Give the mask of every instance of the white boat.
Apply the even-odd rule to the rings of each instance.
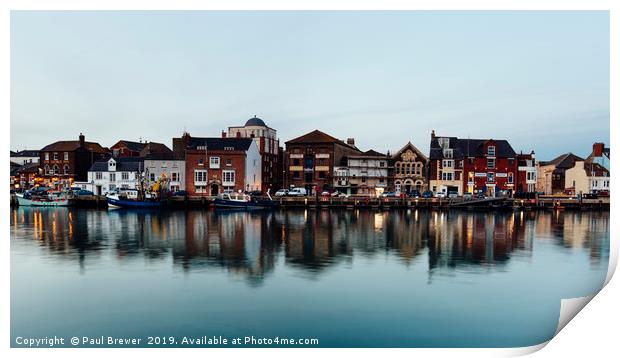
[[[39,197],[25,198],[23,194],[16,194],[17,199],[20,206],[69,206],[69,199],[65,198],[59,198]]]

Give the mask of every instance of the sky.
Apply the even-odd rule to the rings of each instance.
[[[594,141],[610,142],[609,91],[609,13],[604,11],[440,12],[307,12],[275,11],[241,12],[176,11],[168,12],[11,12],[11,150],[38,149],[57,140],[77,140],[80,131],[90,140],[108,147],[120,140],[146,140],[170,144],[186,130],[193,136],[218,136],[229,126],[242,125],[255,114],[277,131],[282,147],[285,142],[317,128],[339,139],[353,138],[361,150],[397,151],[409,141],[428,154],[431,129],[439,136],[508,139],[517,153],[535,151],[539,160],[547,160],[566,152],[588,155]]]

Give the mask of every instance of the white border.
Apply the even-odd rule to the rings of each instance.
[[[611,0],[606,1],[596,0],[587,1],[563,0],[500,0],[400,1],[389,0],[383,1],[334,1],[319,0],[311,1],[253,1],[249,0],[209,1],[164,1],[160,0],[142,1],[115,0],[97,1],[58,0],[54,1],[34,0],[15,1],[11,0],[2,3],[0,47],[5,50],[0,58],[2,87],[2,134],[5,143],[10,143],[10,68],[9,64],[10,38],[10,10],[60,10],[64,9],[87,10],[136,10],[198,9],[225,10],[231,9],[262,10],[282,9],[287,10],[391,10],[611,10],[611,79],[610,98],[618,98],[618,86],[620,79],[617,68],[618,56],[620,2]],[[85,354],[99,356],[113,354],[147,354],[151,356],[167,356],[171,354],[196,355],[235,355],[239,353],[273,357],[294,355],[307,356],[319,354],[336,355],[349,354],[362,355],[389,354],[395,356],[410,356],[415,353],[427,356],[509,356],[527,354],[542,348],[546,345],[513,349],[404,349],[375,349],[371,350],[349,349],[297,349],[293,351],[279,349],[214,349],[206,350],[184,349],[180,352],[160,349],[139,350],[116,349],[112,351],[100,349],[79,350],[73,349],[55,349],[37,350],[17,349],[9,350],[10,323],[9,289],[2,297],[2,349],[15,356],[29,356],[33,354],[42,354],[56,356],[81,356]],[[547,356],[561,356],[577,354],[601,354],[616,351],[617,329],[619,286],[616,279],[604,288],[604,294],[595,296],[591,304],[550,343],[549,347],[538,353]],[[10,288],[9,262],[10,238],[5,236],[2,253],[3,268],[2,287]],[[607,279],[608,283],[617,264],[618,250],[618,237],[615,229],[612,225],[610,264]],[[612,101],[610,109],[611,127],[611,146],[615,148],[619,117],[617,104]],[[8,237],[9,219],[9,206],[2,206],[0,217]],[[620,186],[612,179],[612,202],[616,202]],[[8,165],[2,168],[4,177],[8,177]],[[612,219],[618,212],[612,204],[611,215]],[[617,156],[612,159],[612,167],[616,168]]]

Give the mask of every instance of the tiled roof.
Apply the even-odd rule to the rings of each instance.
[[[113,158],[116,162],[116,172],[131,172],[142,171],[144,168],[144,158],[136,157],[126,157],[122,158]],[[104,160],[99,160],[94,162],[89,171],[96,172],[108,172],[108,161],[111,159],[106,159]]]
[[[455,137],[440,137],[449,139],[449,147],[447,148],[453,149],[453,158],[458,159],[469,157],[474,157],[485,156],[484,149],[485,143],[492,140],[495,144],[496,148],[495,149],[496,157],[500,157],[515,158],[517,155],[507,140],[485,139],[463,139]],[[443,150],[439,144],[439,137],[435,137],[431,139],[430,154],[430,159],[443,159]]]
[[[39,151],[37,150],[24,150],[15,152],[11,151],[10,157],[38,157],[39,155]]]
[[[130,141],[126,140],[121,140],[114,145],[115,146],[122,143],[123,144],[131,151],[141,152],[140,151],[145,148],[146,143]]]
[[[293,143],[328,143],[335,142],[347,145],[342,141],[323,132],[318,130],[315,130],[296,138],[290,140],[286,142],[286,144]]]
[[[561,155],[549,161],[541,162],[540,161],[540,165],[553,165],[557,168],[564,169],[568,169],[574,167],[576,161],[583,161],[584,159],[569,152]]]
[[[587,176],[594,176],[598,177],[605,176],[609,176],[609,170],[597,163],[594,163],[590,161],[586,161],[585,163],[584,161],[584,169],[586,172]]]
[[[80,141],[58,141],[53,143],[46,146],[40,150],[41,152],[50,151],[72,151],[77,150],[80,146]],[[107,153],[108,151],[107,149],[102,147],[99,143],[91,142],[85,142],[85,147],[86,145],[87,150],[97,153]]]

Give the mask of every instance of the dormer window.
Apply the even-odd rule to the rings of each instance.
[[[488,146],[487,149],[487,156],[495,156],[495,146]]]
[[[442,149],[447,149],[449,146],[449,138],[443,137],[439,137],[438,140],[439,144]]]

